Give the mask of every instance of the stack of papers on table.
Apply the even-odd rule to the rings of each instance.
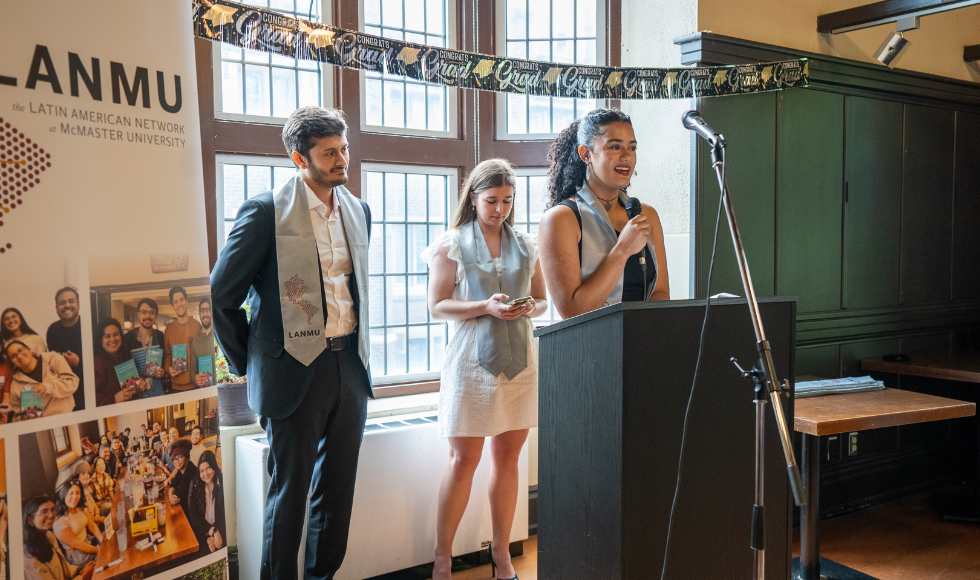
[[[804,398],[825,395],[851,393],[881,390],[886,388],[882,381],[877,381],[868,376],[800,382],[795,384],[795,398]]]

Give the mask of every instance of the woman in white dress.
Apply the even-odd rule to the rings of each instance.
[[[468,502],[473,476],[481,458],[485,439],[489,436],[492,465],[489,492],[493,532],[490,554],[497,579],[517,579],[508,551],[518,492],[518,459],[530,428],[537,425],[537,382],[538,350],[530,318],[542,315],[547,308],[545,284],[537,258],[536,238],[513,228],[513,205],[516,180],[511,163],[501,159],[489,159],[476,166],[463,185],[453,226],[421,255],[430,267],[428,305],[433,318],[454,322],[441,378],[439,413],[440,435],[449,439],[451,453],[440,491],[433,580],[450,580],[453,539]]]

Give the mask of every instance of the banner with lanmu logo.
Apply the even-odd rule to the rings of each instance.
[[[120,0],[46,0],[42,2],[5,2],[0,9],[0,332],[0,514],[7,523],[0,578],[34,578],[90,575],[95,580],[126,578],[226,578],[227,532],[219,439],[207,247],[192,28],[187,3]]]

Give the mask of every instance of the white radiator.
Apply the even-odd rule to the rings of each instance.
[[[347,555],[343,566],[335,577],[339,580],[359,580],[432,562],[435,543],[436,514],[439,488],[448,457],[448,442],[438,436],[435,410],[421,413],[368,420],[361,449]],[[239,437],[237,441],[238,509],[238,542],[241,580],[257,580],[261,553],[262,517],[268,478],[265,468],[265,458],[268,452],[263,435]],[[484,448],[484,457],[475,475],[469,504],[454,542],[453,554],[458,555],[483,550],[492,536],[489,505],[487,497],[490,469],[488,441]],[[511,541],[527,540],[528,518],[527,445],[519,460],[519,494]]]

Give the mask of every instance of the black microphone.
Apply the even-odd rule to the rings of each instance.
[[[635,197],[630,197],[625,204],[625,210],[629,219],[631,220],[642,213],[642,209],[641,202]],[[639,259],[641,266],[643,266],[645,271],[645,258],[642,248],[639,254]]]
[[[703,119],[698,112],[694,110],[690,110],[683,114],[682,119],[683,126],[688,129],[694,131],[704,138],[713,146],[720,143],[723,148],[725,144],[724,137],[719,133],[710,127]]]

